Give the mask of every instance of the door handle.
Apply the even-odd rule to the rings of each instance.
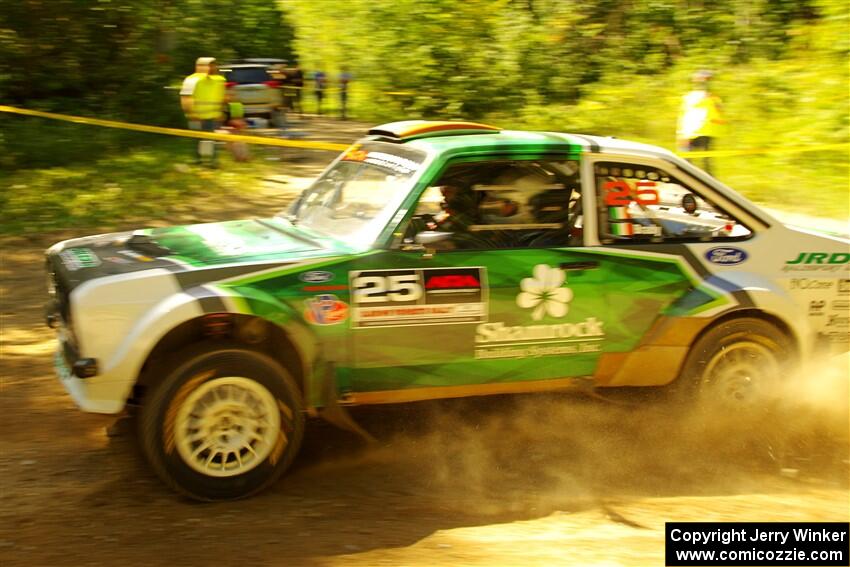
[[[580,262],[572,262],[562,263],[559,265],[561,269],[566,270],[581,270],[596,269],[599,267],[599,263],[596,261],[582,261]]]

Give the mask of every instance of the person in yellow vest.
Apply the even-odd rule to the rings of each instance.
[[[722,115],[721,99],[710,91],[710,82],[713,76],[710,71],[702,70],[693,75],[694,88],[683,97],[677,127],[677,137],[678,145],[681,151],[710,151],[713,145],[714,139],[720,134],[725,122]],[[703,158],[703,169],[711,174],[711,163],[709,158]]]
[[[199,131],[213,132],[220,126],[224,118],[226,91],[226,79],[219,74],[215,58],[209,57],[201,57],[196,60],[195,73],[185,78],[180,92],[181,106],[187,119],[189,129]],[[204,156],[209,156],[214,168],[216,164],[215,146],[213,140],[200,140],[197,147],[197,160],[200,164]]]

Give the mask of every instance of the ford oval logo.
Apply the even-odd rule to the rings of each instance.
[[[324,271],[308,271],[300,274],[299,278],[304,282],[311,283],[321,283],[326,282],[334,278],[334,274]]]
[[[709,262],[722,265],[734,265],[742,263],[748,258],[748,254],[744,250],[733,247],[716,247],[707,251],[705,256]]]

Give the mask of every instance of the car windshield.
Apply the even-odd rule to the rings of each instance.
[[[426,157],[424,152],[394,144],[379,142],[368,142],[354,145],[303,193],[290,210],[288,218],[299,226],[305,227],[358,246],[370,245],[375,241],[405,198]]]

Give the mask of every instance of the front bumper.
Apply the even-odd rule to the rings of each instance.
[[[260,115],[269,115],[276,111],[276,109],[281,105],[270,103],[257,103],[253,104],[243,104],[244,114],[253,116]]]
[[[84,378],[80,378],[74,374],[73,365],[81,359],[69,360],[69,353],[75,352],[72,348],[68,348],[68,343],[60,337],[58,347],[54,355],[54,367],[60,381],[80,409],[87,412],[109,414],[121,413],[125,404],[123,381],[107,374],[101,374]]]
[[[59,352],[62,356],[63,368],[68,369],[71,374],[80,379],[87,379],[96,376],[98,372],[98,367],[97,360],[93,358],[81,358],[76,348],[67,339],[60,339],[60,347]]]

